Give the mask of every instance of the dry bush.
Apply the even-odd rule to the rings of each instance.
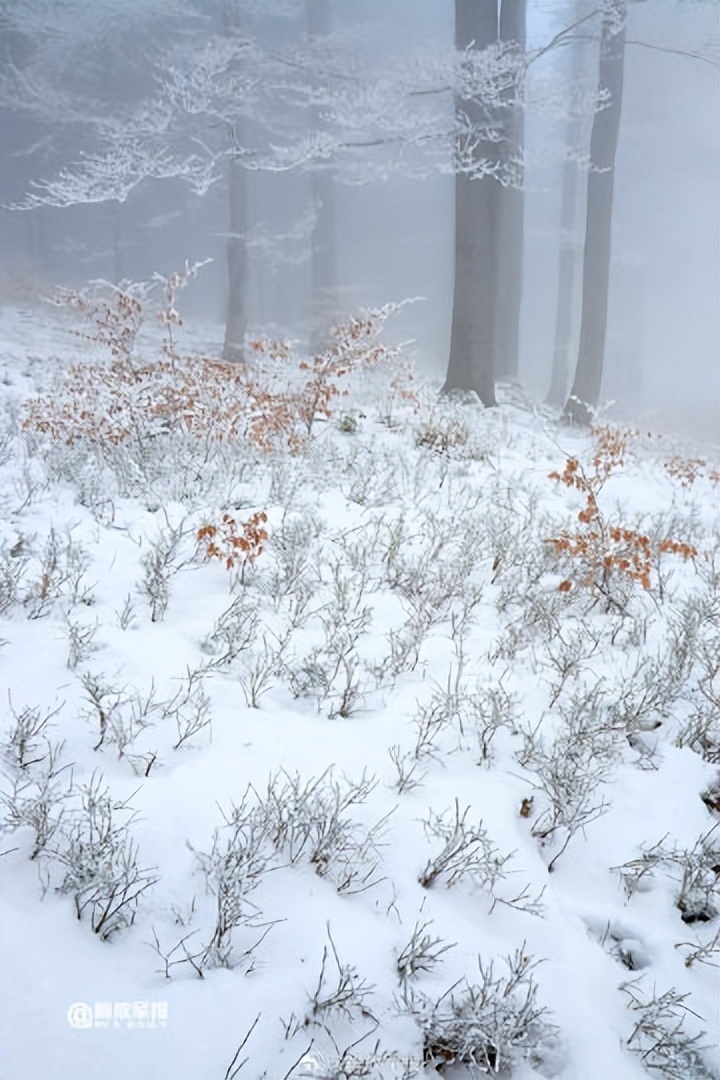
[[[197,533],[198,541],[205,544],[205,559],[219,558],[224,562],[228,570],[233,569],[239,560],[241,568],[241,580],[243,579],[245,567],[254,563],[264,549],[264,543],[268,538],[268,533],[264,526],[267,521],[267,513],[260,511],[239,526],[235,519],[227,513],[223,514],[220,525],[208,524],[201,527]]]
[[[197,268],[187,268],[185,275],[157,276],[165,299],[158,316],[164,331],[161,360],[148,363],[136,357],[136,338],[145,319],[148,287],[126,285],[85,292],[61,292],[56,302],[80,313],[90,324],[90,329],[74,331],[78,336],[109,349],[110,363],[90,362],[72,366],[55,392],[25,402],[23,429],[48,434],[51,439],[71,445],[78,442],[110,447],[139,439],[144,446],[159,436],[178,431],[206,440],[226,442],[242,439],[265,451],[278,447],[299,450],[306,444],[317,421],[332,416],[337,400],[346,394],[340,383],[350,373],[373,367],[397,355],[399,350],[380,343],[379,333],[397,304],[369,310],[337,324],[328,349],[308,359],[298,356],[289,344],[260,339],[251,343],[255,363],[248,367],[200,356],[181,356],[175,335],[182,322],[175,308],[175,293],[186,284]]]
[[[702,458],[687,458],[680,455],[674,455],[665,462],[665,468],[670,477],[679,482],[682,487],[689,488],[693,486],[696,480],[704,476],[716,484],[720,479],[720,472],[716,469],[710,469],[706,460]]]
[[[696,558],[698,553],[694,546],[681,540],[669,537],[657,541],[641,531],[610,522],[597,501],[612,472],[623,465],[630,433],[606,427],[594,429],[596,444],[591,470],[585,468],[576,456],[568,458],[562,473],[552,472],[549,476],[567,487],[580,491],[586,503],[577,516],[583,528],[577,532],[562,531],[559,535],[546,539],[557,554],[570,561],[573,573],[558,585],[560,592],[568,592],[578,585],[603,595],[609,603],[624,607],[613,594],[613,583],[619,581],[638,583],[646,590],[651,589],[653,572],[662,553],[677,554],[686,560]]]

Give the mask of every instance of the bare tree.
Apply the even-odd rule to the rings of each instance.
[[[580,196],[580,161],[586,119],[574,111],[568,116],[565,132],[565,156],[562,175],[558,286],[551,382],[547,397],[548,404],[562,407],[567,397],[570,378],[570,357],[575,319],[575,308],[582,244],[579,236]],[[586,59],[583,49],[579,43],[574,46],[571,79],[571,93],[578,89]],[[575,0],[575,22],[581,18],[584,5],[581,0]]]
[[[604,6],[600,50],[598,97],[607,105],[595,113],[592,126],[583,271],[583,296],[578,361],[572,390],[565,407],[565,416],[577,423],[589,423],[600,393],[603,370],[607,321],[609,279],[610,273],[614,170],[622,103],[626,25],[626,0],[604,0]]]
[[[518,368],[519,321],[522,275],[523,222],[522,163],[523,119],[517,94],[523,78],[526,0],[507,0],[477,3],[472,0],[455,0],[456,49],[464,54],[466,80],[460,75],[455,92],[457,160],[455,182],[455,281],[450,355],[444,391],[474,391],[487,407],[495,404],[495,378],[499,374],[514,376]],[[478,94],[470,72],[477,69],[482,51],[500,67],[492,83],[492,93]]]
[[[519,367],[520,314],[523,276],[524,206],[523,180],[524,111],[522,97],[526,40],[526,0],[501,0],[499,34],[501,43],[517,56],[516,79],[503,93],[504,123],[500,152],[505,168],[502,186],[498,193],[498,301],[495,332],[496,373],[498,377],[517,378]]]
[[[455,279],[450,354],[444,390],[475,391],[485,406],[495,405],[494,332],[497,291],[496,267],[499,236],[496,209],[496,181],[487,170],[478,176],[462,170],[455,175]],[[484,157],[495,158],[495,148],[490,139],[493,118],[488,107],[474,97],[465,98],[461,85],[454,93],[458,132],[459,157],[468,156],[472,165]],[[496,2],[476,3],[471,0],[455,0],[455,26],[456,48],[466,54],[467,62],[472,62],[472,52],[496,45],[498,32],[498,15]]]
[[[311,175],[313,219],[311,262],[312,316],[311,333],[311,345],[314,349],[322,344],[321,337],[326,327],[337,283],[335,216],[335,182],[330,170],[314,170]],[[308,32],[317,39],[330,35],[332,21],[330,0],[306,0]],[[314,123],[319,126],[322,120],[315,109]]]
[[[224,360],[243,363],[245,337],[247,326],[247,306],[246,299],[248,276],[246,237],[247,222],[246,205],[247,174],[238,156],[234,155],[228,161],[227,169],[229,204],[229,233],[227,241],[228,290],[224,340],[222,354]],[[239,133],[235,128],[232,138],[237,139]]]

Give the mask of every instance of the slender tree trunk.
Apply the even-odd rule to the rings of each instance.
[[[523,156],[524,142],[524,111],[517,97],[522,87],[522,68],[519,68],[515,84],[505,96],[507,110],[501,147],[503,183],[498,194],[498,273],[495,341],[496,375],[502,378],[517,379],[519,370],[520,313],[522,293],[524,226]],[[524,55],[526,44],[526,0],[501,0],[500,15],[500,41],[509,45],[514,42],[519,62]]]
[[[312,290],[312,315],[311,344],[314,351],[320,349],[326,341],[329,326],[335,313],[337,282],[336,259],[335,206],[335,186],[333,178],[326,174],[314,173],[312,177],[312,196],[315,217],[312,238],[311,284]]]
[[[583,296],[578,361],[572,390],[565,407],[565,416],[577,423],[589,423],[599,399],[603,370],[607,320],[611,246],[614,170],[622,102],[626,9],[625,0],[606,0],[601,39],[598,89],[600,94],[609,94],[609,105],[595,113],[591,136],[591,170],[588,177],[587,215],[583,267]]]
[[[245,362],[245,339],[247,327],[247,301],[248,271],[246,241],[247,221],[247,174],[239,158],[239,153],[234,153],[228,160],[229,231],[227,246],[228,290],[225,332],[222,356],[225,361]],[[225,0],[223,12],[225,32],[230,35],[241,30],[241,9],[236,0]],[[239,152],[243,139],[243,128],[238,120],[230,134],[233,141],[233,150]]]
[[[497,250],[499,238],[497,216],[497,182],[490,174],[474,179],[458,171],[455,178],[455,262],[454,295],[450,353],[444,391],[462,390],[476,392],[485,406],[495,405],[495,315],[497,304]],[[473,48],[480,50],[496,42],[498,33],[498,13],[496,1],[455,0],[455,39],[458,50]],[[456,98],[455,108],[462,125],[468,122],[475,131],[486,129],[492,118],[477,103]],[[479,138],[472,153],[474,162],[495,155],[494,144]]]
[[[112,254],[113,264],[113,281],[118,283],[131,277],[126,268],[125,251],[126,243],[124,233],[125,233],[123,217],[124,206],[114,202],[111,206]]]
[[[312,306],[311,349],[318,352],[325,342],[329,325],[335,313],[337,283],[336,242],[335,181],[331,173],[314,171],[311,178],[314,219],[311,256],[311,300]],[[328,36],[331,31],[331,0],[307,0],[306,5],[308,31],[315,37]],[[316,115],[313,122],[320,125],[321,119]]]
[[[247,326],[247,304],[246,300],[248,277],[245,239],[246,225],[246,173],[240,161],[234,157],[229,160],[228,178],[229,198],[230,235],[227,242],[228,296],[224,342],[222,353],[223,359],[233,362],[245,362],[245,337]]]

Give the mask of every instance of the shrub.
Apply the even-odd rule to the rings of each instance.
[[[708,1046],[703,1042],[705,1031],[690,1035],[684,1027],[688,1015],[698,1016],[685,1003],[688,995],[679,993],[674,987],[659,995],[655,989],[647,994],[640,986],[641,979],[621,985],[621,989],[629,998],[628,1008],[638,1017],[626,1044],[632,1052],[640,1056],[646,1068],[669,1080],[710,1080],[715,1074],[703,1059]]]
[[[645,532],[611,523],[601,509],[598,500],[601,492],[612,473],[624,463],[629,433],[605,427],[594,429],[596,444],[591,471],[586,469],[576,457],[568,457],[562,474],[555,471],[549,474],[550,478],[580,492],[585,497],[585,505],[576,516],[584,528],[576,532],[562,531],[559,535],[546,539],[557,554],[570,560],[574,573],[558,585],[560,592],[570,592],[577,584],[603,595],[611,606],[625,607],[613,593],[613,578],[640,583],[645,590],[650,589],[652,572],[660,553],[670,553],[694,560],[698,553],[694,546],[683,541],[668,537],[654,543]]]
[[[175,308],[175,295],[199,269],[187,266],[185,274],[155,275],[163,290],[164,302],[157,315],[164,329],[161,361],[141,362],[135,353],[136,339],[143,322],[150,293],[149,285],[98,286],[94,291],[60,293],[56,303],[79,311],[92,325],[90,332],[76,331],[80,337],[108,348],[111,363],[85,363],[71,366],[57,392],[25,402],[23,427],[70,445],[78,441],[111,446],[134,440],[144,443],[176,429],[199,439],[225,441],[244,439],[267,451],[278,445],[298,450],[307,442],[318,419],[332,416],[336,399],[347,393],[338,383],[352,372],[372,367],[399,354],[400,349],[381,344],[378,336],[388,317],[402,305],[392,303],[345,319],[333,329],[329,348],[309,358],[299,357],[288,343],[262,338],[250,343],[256,362],[252,368],[207,358],[181,356],[175,332],[183,324]]]
[[[268,538],[268,533],[264,526],[267,522],[267,513],[260,511],[239,526],[235,519],[227,513],[223,514],[220,525],[208,524],[201,527],[197,532],[198,541],[205,544],[205,559],[217,558],[223,560],[228,570],[233,569],[239,560],[241,569],[241,580],[243,580],[245,568],[248,564],[252,565],[264,549],[264,543]]]
[[[88,912],[92,930],[105,940],[120,929],[133,923],[140,898],[157,880],[152,871],[138,864],[138,848],[130,836],[129,827],[132,820],[118,820],[118,814],[127,811],[127,804],[112,802],[108,789],[102,787],[102,776],[93,775],[89,784],[81,790],[81,807],[73,812],[72,823],[65,831],[60,844],[51,854],[65,867],[65,875],[58,891],[73,895],[78,921]]]
[[[557,1040],[557,1029],[545,1019],[546,1010],[537,1004],[537,986],[532,973],[538,962],[526,955],[524,945],[504,961],[506,973],[496,975],[494,961],[485,966],[478,958],[480,981],[474,984],[463,979],[435,1001],[417,992],[410,996],[409,1009],[423,1032],[423,1061],[439,1070],[448,1065],[472,1065],[491,1075],[509,1074],[514,1065],[523,1059],[533,1066],[539,1065],[552,1053]]]

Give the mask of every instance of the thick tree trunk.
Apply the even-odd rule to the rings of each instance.
[[[561,197],[561,214],[558,271],[558,285],[551,381],[546,402],[560,408],[566,401],[570,379],[570,369],[576,306],[576,289],[579,278],[579,260],[583,245],[579,236],[579,167],[571,155],[581,153],[585,147],[585,125],[583,119],[571,115],[566,124],[566,157],[563,169]],[[585,65],[585,51],[576,44],[571,69],[572,88],[578,88],[581,82]],[[575,0],[574,21],[582,18],[585,0]]]
[[[247,308],[246,301],[248,273],[245,237],[246,229],[246,173],[241,163],[234,157],[229,160],[228,174],[230,233],[227,243],[228,293],[225,333],[222,355],[223,359],[233,362],[245,362],[245,338],[247,326]]]
[[[313,172],[311,181],[314,218],[311,257],[311,302],[312,306],[311,349],[318,352],[326,342],[329,325],[335,315],[337,283],[336,246],[335,180],[329,172]],[[331,31],[331,0],[306,0],[307,24],[309,32],[314,37],[328,36]],[[319,125],[322,119],[316,115],[313,121]]]
[[[610,265],[614,171],[622,101],[625,33],[625,0],[606,0],[601,39],[598,89],[600,94],[609,94],[609,104],[594,115],[591,139],[591,169],[588,179],[587,213],[583,269],[583,297],[578,360],[573,387],[565,408],[566,417],[578,423],[589,423],[599,399],[603,370],[607,320]]]
[[[486,406],[495,405],[495,313],[497,305],[497,253],[498,241],[497,202],[498,183],[490,174],[474,179],[458,171],[455,178],[455,265],[454,296],[450,354],[444,391],[475,391]],[[460,51],[471,47],[480,50],[496,42],[498,33],[498,12],[496,1],[455,0],[455,28],[456,46]],[[476,131],[487,128],[492,119],[478,104],[457,97],[456,111],[463,122],[468,121]],[[495,145],[479,138],[473,153],[474,160],[478,161],[496,155]]]
[[[506,95],[507,109],[501,146],[503,185],[498,194],[498,226],[499,230],[496,328],[495,333],[495,359],[496,377],[517,379],[519,370],[520,315],[522,292],[524,228],[523,154],[524,144],[524,114],[522,106],[515,100],[522,85],[522,71],[520,67],[515,85]],[[500,15],[500,41],[509,44],[514,42],[519,61],[524,55],[526,44],[526,0],[501,0]]]

